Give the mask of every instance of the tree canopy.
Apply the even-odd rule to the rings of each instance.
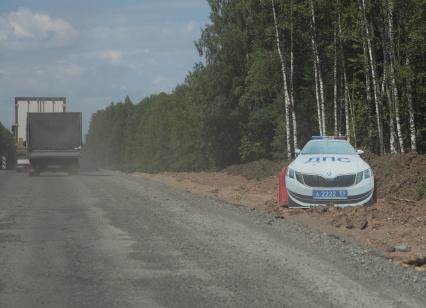
[[[8,164],[8,169],[14,167],[15,161],[15,145],[14,138],[10,131],[8,130],[0,123],[0,159],[2,156],[6,157]]]
[[[426,0],[332,0],[281,0],[208,0],[211,9],[210,22],[203,28],[196,47],[205,62],[196,64],[183,83],[170,93],[161,93],[150,96],[135,104],[127,97],[124,102],[115,103],[93,114],[83,156],[100,167],[143,171],[216,169],[231,164],[263,158],[282,159],[315,134],[346,135],[353,145],[378,153],[403,153],[409,151],[426,152],[426,75]]]

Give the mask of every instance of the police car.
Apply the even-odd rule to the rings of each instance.
[[[363,152],[362,150],[355,150],[349,142],[342,137],[314,137],[306,144],[302,150],[296,150],[297,158],[283,170],[280,182],[280,199],[290,207],[309,207],[316,205],[334,204],[341,207],[352,206],[370,205],[374,203],[375,195],[375,183],[373,173],[370,167],[360,156]]]

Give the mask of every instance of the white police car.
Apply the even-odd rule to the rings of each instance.
[[[371,168],[360,156],[364,151],[354,149],[350,143],[341,137],[314,137],[306,144],[302,150],[295,151],[300,155],[286,168],[284,185],[286,189],[287,201],[289,207],[310,207],[314,205],[334,204],[341,207],[352,206],[369,205],[373,204],[375,196],[375,184],[373,174]]]

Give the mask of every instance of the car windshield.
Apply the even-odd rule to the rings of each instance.
[[[357,153],[350,143],[346,141],[326,140],[316,140],[312,141],[309,141],[304,147],[301,152],[301,154],[334,154],[353,155],[357,154]]]

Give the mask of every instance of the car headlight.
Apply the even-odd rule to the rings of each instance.
[[[359,172],[356,174],[355,185],[359,183],[364,179],[370,179],[368,178],[372,177],[372,172],[370,168],[360,172]]]
[[[372,176],[372,172],[371,169],[366,169],[364,172],[364,179],[367,179],[371,177]]]
[[[356,174],[355,185],[360,183],[362,181],[363,177],[364,171],[360,172],[359,172]]]
[[[299,183],[304,184],[303,174],[299,172],[295,171],[295,175],[296,179]]]
[[[287,173],[287,174],[290,178],[294,179],[294,170],[290,168],[288,168]]]

